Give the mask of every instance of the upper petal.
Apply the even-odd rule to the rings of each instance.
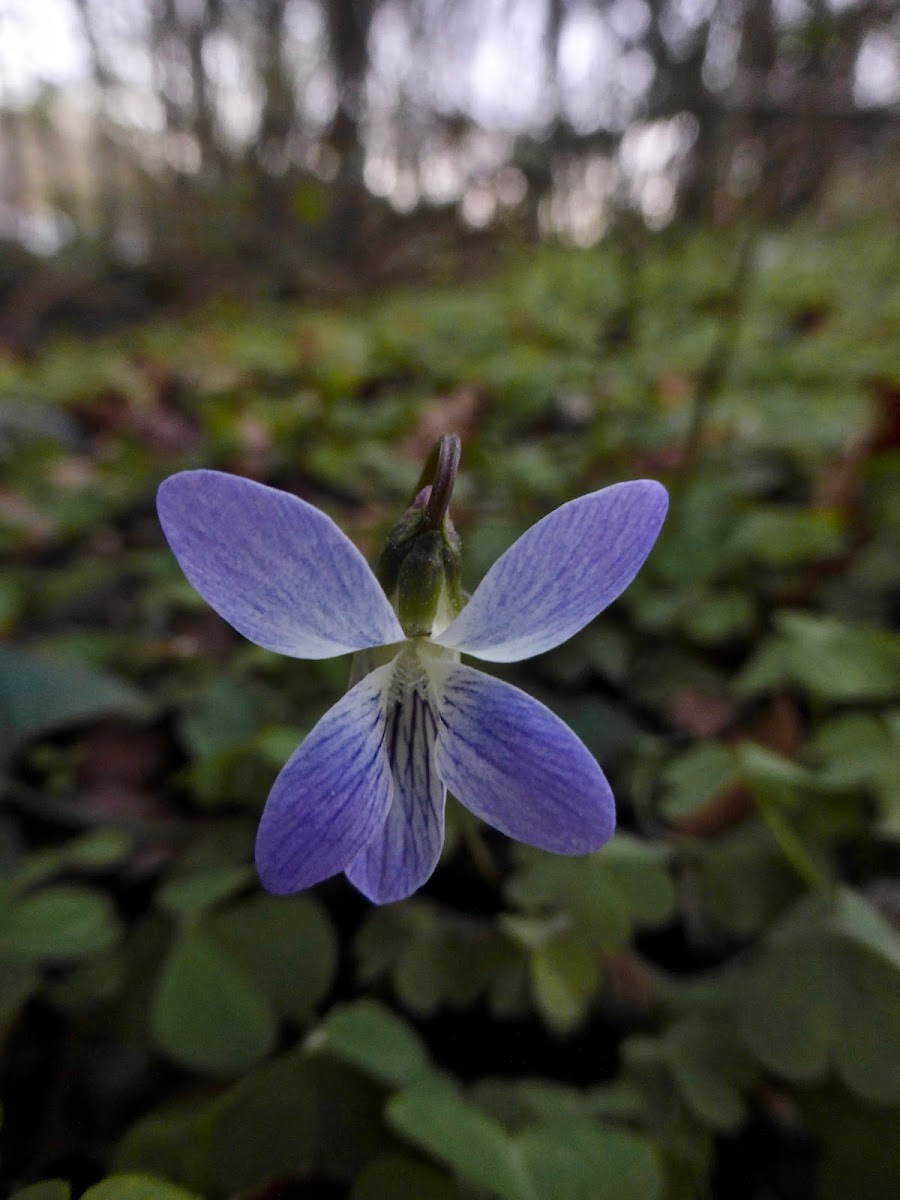
[[[615,809],[611,788],[596,761],[576,735],[551,711],[518,688],[464,665],[436,668],[434,675],[439,707],[439,730],[436,751],[437,768],[445,786],[473,813],[511,837],[546,850],[566,854],[586,854],[599,848],[611,837],[615,826]]]
[[[443,844],[445,792],[434,762],[434,750],[437,733],[437,715],[435,701],[423,673],[409,684],[399,679],[388,700],[385,745],[394,783],[393,800],[385,822],[347,869],[348,878],[355,887],[375,903],[387,903],[405,898],[418,889],[435,870]]]
[[[564,504],[529,529],[493,565],[457,618],[433,641],[489,661],[510,662],[536,655],[560,644],[582,628],[627,587],[650,552],[665,517],[669,498],[664,486],[650,479],[619,483]]]
[[[402,640],[404,635],[385,595],[361,553],[328,516],[297,497],[244,478],[212,470],[198,470],[179,473],[163,481],[156,501],[164,533],[186,577],[206,601],[245,637],[263,647],[286,655],[315,659]]]
[[[390,664],[367,675],[322,717],[278,775],[265,806],[256,839],[256,861],[260,880],[267,890],[280,894],[299,891],[346,868],[385,820],[394,790],[385,745],[385,694],[391,671]]]

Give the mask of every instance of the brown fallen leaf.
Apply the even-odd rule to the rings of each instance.
[[[424,407],[412,431],[403,438],[397,448],[401,455],[418,461],[426,457],[443,434],[456,433],[463,439],[473,433],[483,398],[481,392],[473,386],[464,386],[431,402]]]
[[[720,736],[734,719],[737,711],[735,703],[726,697],[695,686],[686,686],[677,691],[668,710],[669,718],[673,727],[701,739]]]
[[[773,698],[770,704],[752,719],[735,730],[730,741],[754,741],[789,758],[795,754],[803,737],[802,719],[795,703],[785,694]],[[695,837],[711,837],[739,825],[754,811],[755,803],[750,790],[743,784],[736,784],[725,789],[707,802],[703,807],[672,824],[677,833]]]
[[[77,742],[78,781],[81,788],[92,789],[114,785],[126,785],[132,789],[162,778],[168,768],[171,752],[165,735],[160,731],[138,728],[122,720],[110,719],[96,723],[82,735]]]

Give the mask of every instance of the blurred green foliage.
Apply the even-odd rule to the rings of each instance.
[[[480,284],[409,290],[326,310],[222,303],[100,340],[59,338],[27,361],[0,358],[0,632],[0,857],[0,1025],[4,1038],[4,1163],[19,1200],[65,1200],[93,1181],[85,1200],[165,1200],[280,1195],[588,1200],[782,1195],[889,1200],[895,1195],[900,1042],[897,840],[900,829],[900,637],[897,632],[900,477],[900,274],[885,249],[892,231],[872,222],[756,233],[737,335],[695,438],[696,394],[732,302],[738,234],[662,235],[628,257],[612,241],[589,253],[547,248]],[[437,435],[461,433],[465,452],[454,507],[470,587],[518,534],[556,503],[624,477],[660,477],[672,489],[672,512],[657,548],[634,586],[573,643],[506,673],[554,707],[599,757],[615,784],[622,832],[598,856],[565,860],[511,844],[452,807],[442,865],[424,893],[400,905],[372,910],[339,878],[300,898],[260,894],[250,862],[254,825],[276,770],[346,683],[346,662],[294,663],[241,642],[190,590],[164,543],[152,509],[155,485],[172,470],[201,465],[237,471],[295,491],[327,510],[372,557]],[[785,1192],[784,1157],[803,1166],[802,1184]]]

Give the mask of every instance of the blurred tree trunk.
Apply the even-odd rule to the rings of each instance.
[[[787,135],[778,181],[777,214],[790,213],[806,207],[821,194],[839,162],[853,130],[855,68],[859,52],[881,8],[876,4],[861,4],[843,11],[831,9],[825,0],[812,0],[812,17],[805,40],[805,51],[795,93],[793,118],[779,121]]]
[[[22,114],[12,105],[8,97],[8,85],[3,73],[4,62],[0,57],[0,219],[6,218],[0,231],[0,238],[7,234],[7,224],[9,236],[15,236],[22,224],[22,217],[28,206],[28,174],[24,138],[24,123]],[[5,22],[12,18],[0,9],[0,36],[3,35]]]
[[[172,49],[179,37],[179,22],[174,0],[150,0],[150,49],[153,65],[157,96],[165,113],[166,133],[173,138],[184,131],[184,115],[179,106],[171,75],[171,61]]]
[[[547,0],[546,17],[543,40],[543,48],[548,89],[551,93],[552,105],[556,120],[562,119],[562,109],[559,82],[559,49],[566,8],[565,0]]]
[[[75,6],[79,14],[90,58],[92,73],[97,93],[95,116],[96,124],[95,202],[96,210],[96,231],[99,242],[108,251],[114,251],[114,240],[121,218],[118,172],[118,154],[111,117],[110,90],[115,81],[112,73],[108,67],[95,24],[91,0],[75,0]]]
[[[291,138],[295,128],[296,98],[290,71],[284,55],[286,0],[259,0],[257,72],[262,91],[261,113],[254,153],[254,157],[258,168],[264,176],[282,176],[290,164]]]
[[[31,114],[37,161],[38,188],[41,196],[54,208],[68,216],[76,230],[82,230],[89,219],[90,213],[85,211],[84,183],[79,179],[73,163],[73,149],[68,139],[62,136],[56,117],[57,90],[46,87],[35,101]]]
[[[663,0],[649,0],[650,19],[645,37],[645,44],[654,61],[656,72],[645,114],[648,120],[684,113],[691,114],[696,124],[696,136],[681,187],[680,211],[689,220],[704,220],[710,217],[714,209],[720,173],[720,140],[715,114],[711,107],[703,73],[708,47],[712,13],[697,25],[688,44],[674,51],[665,33],[669,5]]]
[[[758,161],[760,209],[775,218],[804,208],[820,196],[853,134],[855,106],[853,92],[856,62],[863,41],[887,11],[878,3],[862,3],[840,12],[823,0],[809,0],[807,19],[786,33],[779,30],[772,0],[756,0],[744,7],[728,141],[734,147],[750,144]]]
[[[184,36],[189,64],[193,102],[193,130],[199,149],[201,173],[207,177],[217,175],[223,165],[217,131],[215,112],[210,93],[207,74],[203,59],[203,53],[208,37],[219,27],[222,17],[222,0],[208,0],[197,11],[193,19],[187,19]]]
[[[208,200],[212,185],[221,185],[229,168],[220,142],[214,102],[203,55],[210,35],[220,27],[223,17],[223,0],[198,0],[184,16],[176,0],[149,0],[149,48],[153,65],[156,92],[165,116],[165,139],[170,163],[163,179],[157,179],[151,197],[144,199],[150,235],[178,257],[195,248],[198,222],[208,229]],[[190,149],[196,149],[196,162],[191,162]]]
[[[28,207],[28,176],[23,135],[23,120],[20,114],[12,108],[4,107],[0,112],[0,147],[2,151],[0,162],[0,214],[5,210],[10,214],[10,227],[14,228],[21,224],[21,219]]]
[[[559,46],[565,19],[566,5],[565,0],[548,0],[543,40],[544,66],[551,94],[552,122],[547,138],[540,141],[520,139],[520,152],[517,162],[527,181],[528,208],[526,216],[526,226],[531,236],[537,241],[541,234],[540,222],[542,206],[549,202],[554,190],[557,149],[572,131],[563,108],[559,76]]]
[[[182,216],[192,210],[187,176],[173,156],[180,142],[190,132],[187,115],[179,96],[174,59],[181,37],[181,28],[175,0],[150,0],[149,17],[149,39],[156,94],[164,112],[163,159],[166,164],[161,177],[157,175],[147,208],[149,231],[156,253],[162,248],[166,259],[171,254],[180,260],[186,249],[190,234],[183,224]]]
[[[338,156],[338,169],[335,181],[335,193],[328,233],[331,249],[344,257],[350,265],[362,266],[365,241],[362,226],[365,209],[365,191],[363,177],[364,155],[362,124],[364,113],[364,89],[368,60],[368,39],[375,0],[325,0],[324,9],[327,25],[331,56],[338,92],[338,103],[328,140]]]

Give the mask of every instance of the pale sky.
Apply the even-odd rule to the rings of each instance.
[[[534,65],[539,62],[543,17],[542,3],[508,5],[505,0],[481,0],[479,36],[474,55],[462,66],[447,55],[444,62],[430,62],[424,74],[433,99],[469,111],[476,120],[491,127],[519,128],[546,117],[546,81]],[[560,46],[560,77],[563,102],[576,128],[588,129],[597,125],[597,77],[627,93],[640,91],[651,68],[638,51],[622,56],[618,40],[638,37],[647,24],[646,0],[617,0],[603,20],[594,8],[576,1],[570,7]],[[7,102],[28,103],[43,82],[62,86],[88,79],[90,62],[73,0],[0,0],[0,95]],[[883,104],[900,100],[900,54],[895,40],[883,35],[870,37],[859,59],[857,97],[862,104]],[[145,10],[142,0],[112,0],[95,7],[107,31],[117,37],[116,65],[135,84],[149,83],[150,66],[147,57],[129,36],[140,32]],[[374,55],[401,72],[410,62],[400,26],[388,13],[374,33],[388,43]],[[297,38],[317,20],[311,0],[294,0],[291,36]],[[707,7],[708,0],[680,0],[686,14]],[[800,0],[779,0],[779,11],[790,19]],[[240,45],[218,49],[220,61],[240,54]],[[830,0],[835,7],[845,7],[856,0]]]

